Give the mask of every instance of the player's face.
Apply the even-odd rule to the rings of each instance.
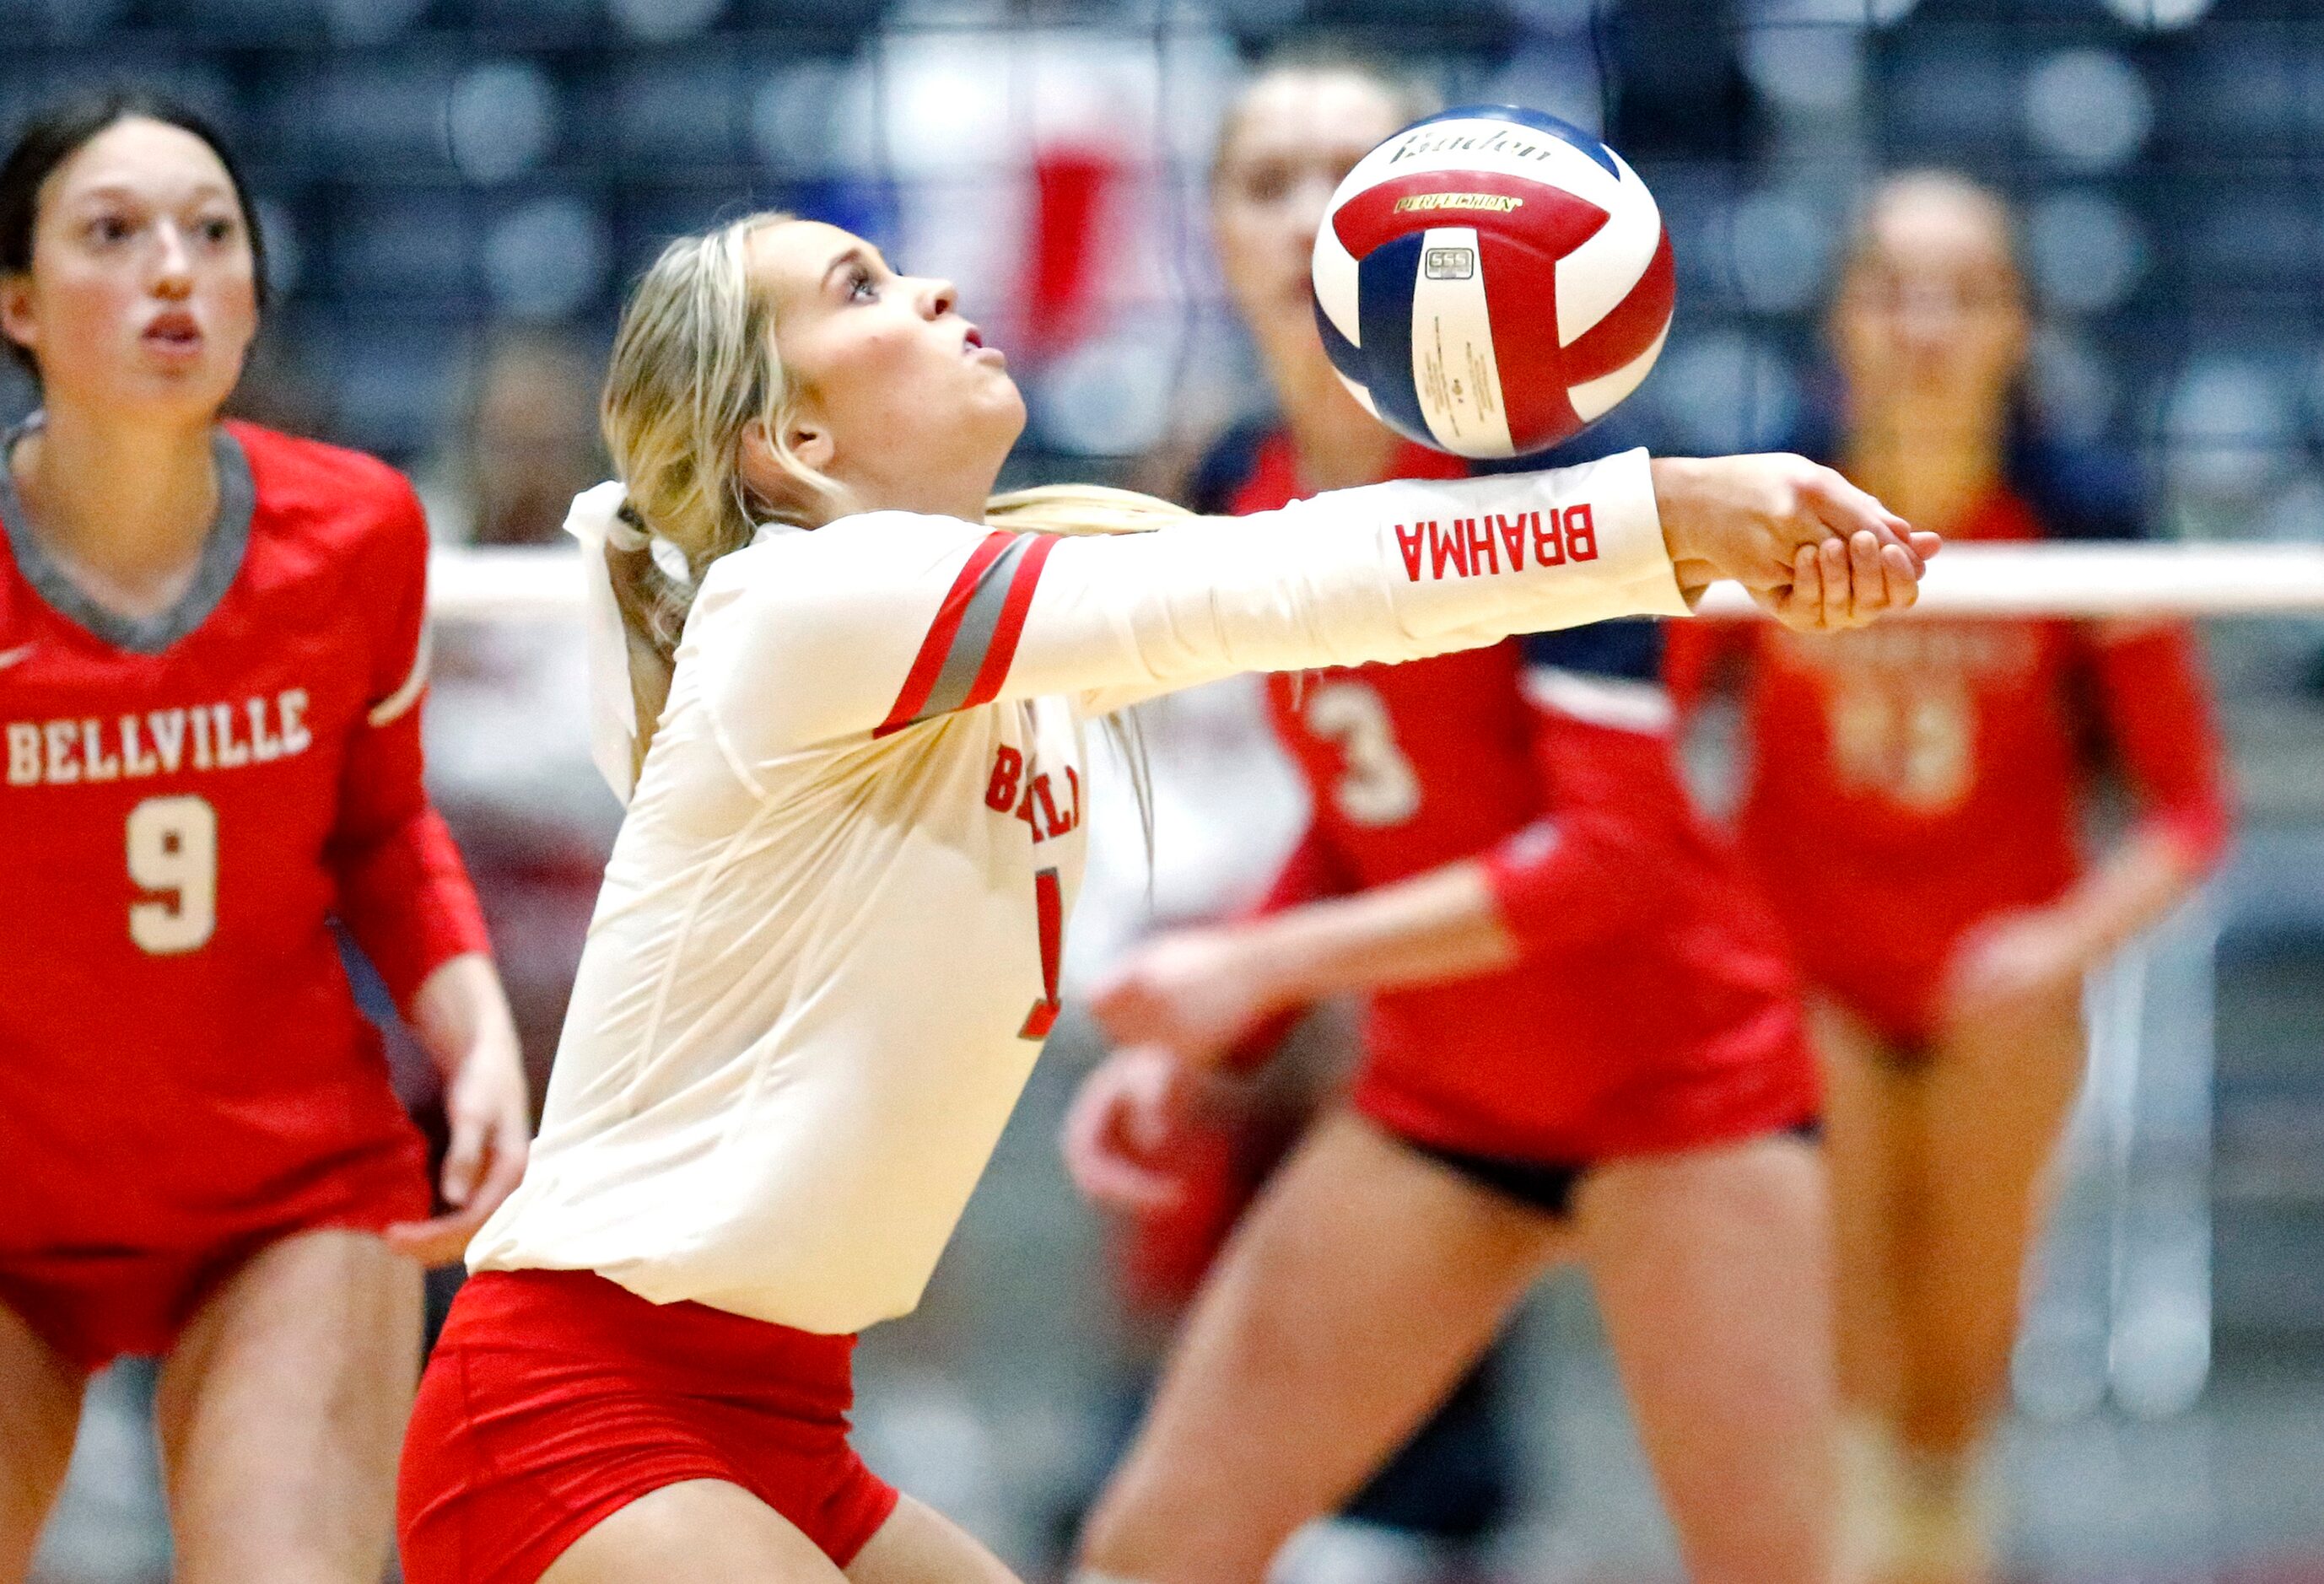
[[[1390,93],[1361,76],[1345,72],[1286,71],[1266,77],[1248,89],[1231,118],[1213,178],[1210,207],[1227,291],[1263,345],[1283,334],[1314,338],[1309,259],[1333,192],[1356,162],[1403,124],[1399,107]]]
[[[956,291],[949,281],[895,274],[872,244],[843,230],[816,222],[791,221],[762,227],[751,238],[752,268],[760,289],[771,294],[779,355],[800,392],[799,419],[808,432],[792,442],[807,460],[856,489],[867,505],[904,504],[944,495],[953,482],[973,481],[976,506],[1025,424],[1025,406],[1000,350],[985,345],[976,327],[958,315]]]
[[[257,295],[251,238],[229,175],[208,144],[180,128],[130,117],[97,134],[56,169],[40,193],[30,272],[0,281],[0,329],[32,351],[41,367],[45,400],[198,414],[214,412],[236,384],[257,321]]]
[[[1904,401],[1919,408],[1946,407],[1974,425],[2000,410],[2024,359],[2027,331],[2021,281],[2012,262],[2001,216],[1971,196],[1937,189],[1896,194],[1874,215],[1863,248],[1851,264],[1833,315],[1832,336],[1852,402],[1861,410]]]

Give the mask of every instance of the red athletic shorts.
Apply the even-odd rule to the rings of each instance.
[[[371,1231],[427,1215],[429,1202],[424,1148],[415,1132],[403,1147],[315,1174],[293,1191],[249,1211],[213,1219],[198,1241],[158,1247],[63,1247],[0,1248],[0,1304],[14,1312],[61,1358],[82,1371],[94,1372],[123,1355],[167,1355],[181,1331],[210,1297],[263,1248],[302,1232],[338,1228]],[[40,1230],[11,1226],[0,1233],[40,1237]]]
[[[847,1564],[893,1512],[898,1494],[864,1467],[848,1441],[853,1337],[818,1335],[687,1302],[659,1306],[591,1272],[484,1272],[463,1287],[426,1371],[407,1432],[399,1482],[399,1539],[408,1584],[530,1584],[580,1536],[627,1504],[669,1484],[707,1478],[742,1486],[795,1524],[840,1567]]]

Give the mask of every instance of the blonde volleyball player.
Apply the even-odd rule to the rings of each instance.
[[[1797,457],[1650,462],[1639,452],[1557,473],[1348,490],[1285,509],[1259,526],[1185,519],[1140,499],[1077,489],[987,501],[1025,414],[1019,391],[941,281],[899,276],[862,240],[824,225],[761,215],[670,245],[640,286],[617,335],[603,417],[621,479],[577,501],[573,526],[596,539],[604,763],[630,802],[585,953],[530,1171],[471,1248],[473,1270],[426,1375],[405,1449],[399,1507],[405,1570],[412,1584],[741,1580],[1006,1579],[1002,1567],[958,1528],[879,1482],[847,1444],[853,1333],[913,1308],[1056,1017],[1059,935],[1081,870],[1081,723],[1135,699],[1235,671],[1402,659],[1619,613],[1674,612],[1710,577],[1735,575],[1794,622],[1842,628],[1912,601],[1922,552],[1872,498]],[[1593,527],[1595,557],[1441,580],[1406,562],[1397,530],[1490,511],[1540,531]]]
[[[1691,1577],[1708,1584],[1821,1584],[1835,1562],[1834,1407],[1824,1173],[1808,1132],[1821,1103],[1795,981],[1775,925],[1731,851],[1691,806],[1674,760],[1671,706],[1657,685],[1659,623],[1625,622],[1537,635],[1456,655],[1271,679],[1272,720],[1313,793],[1310,827],[1260,916],[1163,935],[1132,956],[1091,1001],[1118,1051],[1084,1085],[1066,1129],[1074,1178],[1098,1199],[1131,1210],[1163,1198],[1196,1137],[1186,1097],[1217,1063],[1264,1055],[1267,1024],[1333,992],[1366,995],[1364,1052],[1352,1086],[1261,1194],[1195,1299],[1139,1436],[1093,1513],[1083,1552],[1088,1575],[1161,1584],[1258,1580],[1292,1533],[1363,1484],[1484,1349],[1546,1269],[1569,1262],[1585,1270]],[[1390,439],[1348,396],[1326,358],[1306,297],[1306,262],[1331,195],[1351,165],[1411,115],[1394,79],[1347,61],[1292,61],[1258,76],[1229,115],[1210,196],[1222,272],[1271,379],[1280,421],[1218,447],[1204,476],[1240,513],[1259,513],[1323,483],[1458,474],[1458,461]]]
[[[1993,1571],[1991,1519],[1978,1488],[1982,1445],[2003,1401],[2041,1179],[2081,1080],[2083,976],[2186,895],[2221,852],[2231,819],[2220,752],[2192,633],[2168,622],[1922,622],[1876,642],[1787,640],[1721,623],[1673,632],[1672,686],[1691,695],[1723,649],[1746,661],[1749,749],[1738,833],[1809,979],[1828,1082],[1828,1154],[1834,1174],[1841,1390],[1851,1416],[1851,1495],[1880,1584],[1987,1584]],[[1944,172],[1892,178],[1870,203],[1830,320],[1843,394],[1832,450],[1849,474],[1952,536],[1977,540],[2137,537],[2136,481],[2102,457],[2045,442],[2015,409],[2030,329],[2007,209],[1994,194]],[[2086,868],[2079,848],[2093,745],[2102,743],[2139,794],[2145,815]]]

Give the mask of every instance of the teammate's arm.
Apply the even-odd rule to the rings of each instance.
[[[2006,913],[1982,925],[1963,942],[1949,968],[1945,1006],[1959,1019],[2006,1015],[2024,1000],[2069,992],[2089,971],[2182,900],[2219,860],[2228,838],[2232,822],[2222,749],[2192,632],[2180,625],[2102,626],[2090,636],[2083,658],[2111,744],[2144,808],[2138,820],[2061,897],[2044,906]]]
[[[1111,1043],[1120,1046],[1164,1050],[1179,1062],[1199,1067],[1217,1064],[1247,1032],[1272,1015],[1340,993],[1469,977],[1513,965],[1519,958],[1520,942],[1504,921],[1484,864],[1465,859],[1403,880],[1246,924],[1176,931],[1150,942],[1091,993],[1090,1007]]]
[[[1266,894],[1239,916],[1241,923],[1256,923],[1327,898],[1347,895],[1360,889],[1319,826],[1311,823],[1277,872]],[[1314,1005],[1312,1000],[1286,1005],[1243,1033],[1225,1054],[1224,1065],[1240,1071],[1253,1071],[1270,1062]]]
[[[1206,1068],[1231,1064],[1258,1043],[1254,1032],[1326,995],[1472,977],[1514,966],[1526,951],[1618,928],[1655,906],[1640,833],[1684,809],[1664,734],[1581,723],[1536,704],[1537,757],[1562,769],[1559,815],[1530,825],[1481,857],[1460,861],[1402,881],[1231,925],[1175,932],[1146,944],[1091,994],[1090,1008],[1117,1053],[1084,1084],[1068,1116],[1063,1148],[1074,1181],[1095,1202],[1132,1209],[1170,1202],[1178,1190],[1171,1162]]]
[[[2137,832],[2167,839],[2187,877],[2197,878],[2216,865],[2231,836],[2232,810],[2226,757],[2194,631],[2179,623],[2103,625],[2091,635],[2099,706],[2111,744],[2143,808]]]
[[[1213,1136],[1196,1123],[1200,1107],[1193,1073],[1167,1050],[1130,1046],[1113,1051],[1081,1080],[1060,1135],[1063,1152],[1073,1180],[1095,1202],[1133,1211],[1176,1203],[1185,1192],[1186,1156]],[[1311,823],[1260,900],[1234,922],[1247,926],[1327,898],[1351,893],[1357,887],[1320,828]],[[1221,1066],[1250,1073],[1269,1063],[1312,1007],[1310,1001],[1288,1001],[1249,1021],[1223,1053]]]
[[[379,972],[444,1080],[449,1145],[439,1184],[450,1214],[388,1229],[390,1243],[430,1264],[456,1258],[475,1226],[512,1191],[521,1174],[530,1128],[529,1103],[513,1022],[491,959],[480,907],[450,833],[424,791],[420,705],[426,682],[425,602],[426,531],[418,503],[407,492],[398,504],[399,520],[379,543],[380,642],[367,714],[353,727],[342,772],[337,818],[324,855],[337,881],[337,915]]]
[[[1092,994],[1090,1007],[1116,1052],[1083,1084],[1067,1116],[1062,1145],[1069,1174],[1094,1202],[1130,1211],[1169,1203],[1181,1190],[1173,1164],[1212,1068],[1270,1016],[1342,992],[1474,975],[1514,964],[1521,947],[1502,919],[1483,863],[1464,860],[1394,884],[1312,904],[1249,924],[1173,932],[1144,946]]]
[[[1652,680],[1653,630],[1626,623],[1597,630],[1595,670],[1554,666],[1536,653],[1523,675],[1543,807],[1554,809],[1481,854],[1391,885],[1205,930],[1175,932],[1146,945],[1092,996],[1092,1008],[1110,1037],[1119,1044],[1159,1046],[1198,1064],[1227,1059],[1263,1020],[1330,994],[1464,978],[1511,966],[1521,955],[1638,926],[1659,903],[1655,855],[1683,836],[1691,808],[1670,757],[1671,705]]]

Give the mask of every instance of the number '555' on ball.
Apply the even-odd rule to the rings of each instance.
[[[1571,437],[1616,406],[1643,381],[1665,342],[1674,298],[1672,253],[1655,199],[1630,167],[1596,138],[1556,118],[1518,107],[1486,106],[1446,110],[1395,134],[1359,161],[1336,190],[1314,249],[1313,277],[1319,328],[1333,363],[1360,401],[1392,428],[1417,441],[1463,456],[1483,458],[1533,453]]]

